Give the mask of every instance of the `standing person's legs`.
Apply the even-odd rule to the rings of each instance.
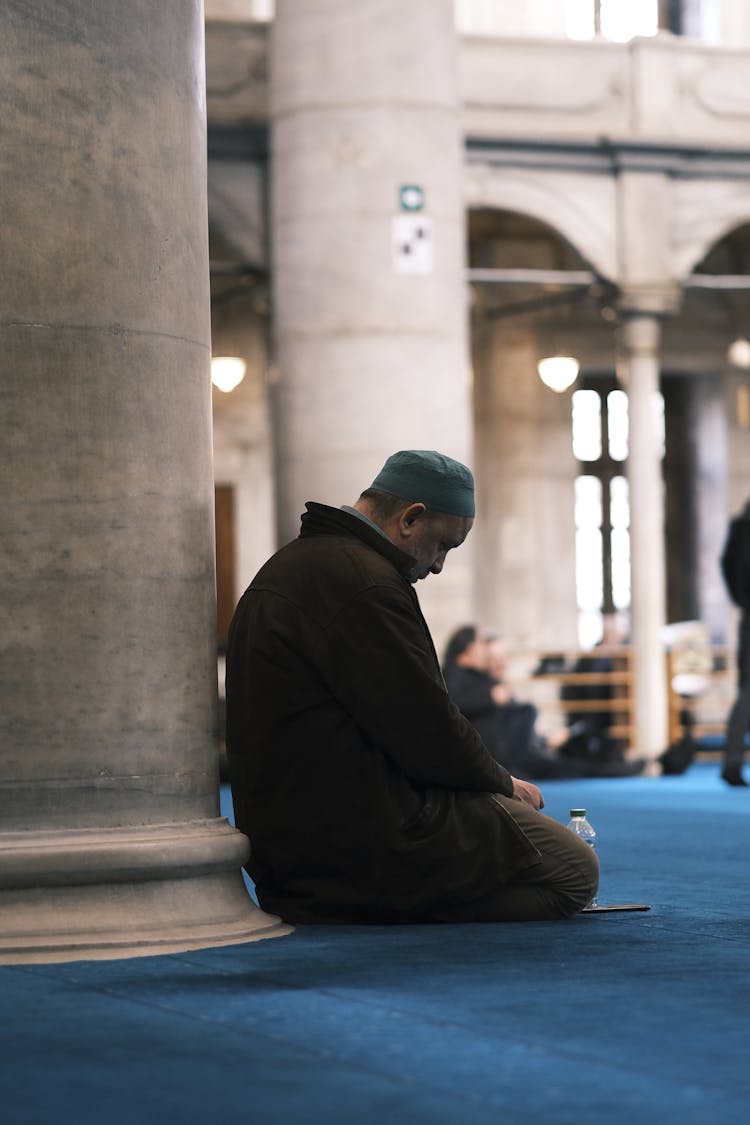
[[[599,864],[593,849],[562,824],[515,799],[498,795],[492,797],[513,817],[540,853],[541,861],[481,899],[451,907],[443,921],[540,921],[566,918],[582,910],[596,894],[599,877]]]
[[[738,688],[736,698],[727,721],[726,740],[721,776],[731,784],[744,785],[741,773],[745,747],[745,737],[750,727],[750,615],[743,615],[739,632],[738,669]]]
[[[750,726],[750,681],[740,687],[727,722],[726,746],[724,758],[724,765],[725,769],[731,766],[740,767],[743,761],[745,736]]]

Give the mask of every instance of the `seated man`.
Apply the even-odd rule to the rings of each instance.
[[[505,660],[503,643],[482,634],[475,625],[466,625],[455,631],[448,641],[444,655],[442,670],[448,693],[461,712],[473,725],[494,757],[512,773],[521,765],[527,778],[533,775],[528,772],[529,761],[527,753],[534,746],[537,709],[530,703],[520,703],[512,697],[505,682]],[[496,670],[490,673],[490,663],[494,658]]]
[[[467,467],[434,451],[402,451],[393,455],[353,507],[336,508],[308,502],[299,537],[272,556],[244,593],[230,626],[227,656],[227,749],[236,823],[252,842],[248,868],[263,908],[293,922],[515,921],[564,918],[584,908],[596,891],[599,867],[591,850],[562,825],[538,811],[544,803],[536,785],[516,779],[497,763],[448,695],[413,584],[442,570],[448,551],[461,545],[471,528],[474,514],[473,478]]]

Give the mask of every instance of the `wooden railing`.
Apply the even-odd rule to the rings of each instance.
[[[632,748],[635,744],[634,658],[630,647],[605,650],[613,658],[613,669],[607,672],[572,672],[579,659],[598,656],[602,650],[576,651],[554,654],[562,667],[547,671],[531,672],[531,668],[542,667],[545,659],[549,662],[553,657],[546,654],[529,654],[515,662],[516,672],[509,677],[509,686],[516,698],[534,703],[539,711],[541,729],[548,731],[566,725],[569,713],[612,712],[612,722],[608,733]],[[736,652],[730,646],[711,646],[711,670],[705,674],[702,690],[694,696],[681,695],[675,690],[672,653],[666,653],[664,666],[667,683],[668,711],[668,745],[679,739],[689,724],[696,739],[723,735],[736,690]],[[560,697],[565,686],[600,687],[610,694],[609,699],[567,700]]]
[[[607,731],[612,737],[622,740],[627,747],[633,746],[635,736],[635,711],[633,682],[632,653],[628,646],[613,648],[557,653],[552,656],[541,655],[535,665],[542,670],[546,662],[548,667],[553,659],[560,662],[561,666],[530,673],[513,675],[509,686],[517,698],[532,701],[539,709],[541,730],[549,730],[566,725],[570,714],[611,713],[612,719]],[[579,660],[593,659],[602,656],[611,657],[611,671],[572,671]],[[608,698],[570,699],[562,698],[565,687],[601,689]]]

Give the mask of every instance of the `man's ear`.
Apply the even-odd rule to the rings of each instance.
[[[417,524],[424,515],[427,510],[426,505],[420,502],[416,502],[401,511],[399,518],[399,529],[403,535],[409,536]]]

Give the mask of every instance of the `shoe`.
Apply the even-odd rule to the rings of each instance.
[[[748,787],[748,783],[743,777],[739,766],[729,766],[722,769],[721,776],[724,781],[731,786],[740,787]]]

